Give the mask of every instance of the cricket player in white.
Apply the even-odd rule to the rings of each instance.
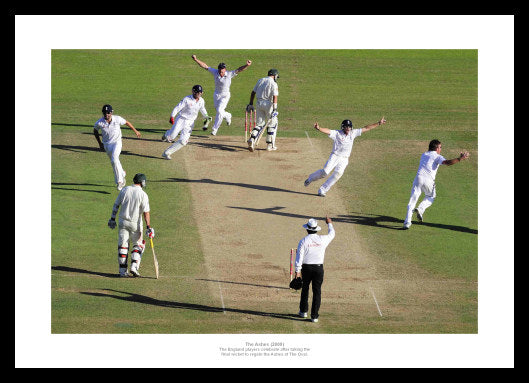
[[[251,93],[250,102],[247,106],[246,111],[250,112],[255,110],[256,114],[256,126],[253,128],[248,141],[248,148],[252,153],[255,148],[255,144],[260,134],[265,134],[261,131],[268,122],[267,133],[267,151],[278,150],[275,145],[276,135],[278,124],[277,113],[278,89],[277,80],[279,77],[279,73],[277,69],[270,69],[267,76],[258,80]],[[255,108],[253,105],[254,100],[257,95],[257,102]]]
[[[226,109],[231,95],[230,90],[231,82],[233,78],[252,64],[252,60],[247,60],[246,64],[232,71],[227,71],[225,63],[219,63],[218,68],[217,69],[209,67],[207,64],[197,59],[196,55],[192,55],[192,59],[202,68],[212,74],[215,82],[215,90],[213,96],[216,115],[211,135],[216,135],[219,128],[224,118],[226,120],[228,127],[231,123],[232,114],[226,111]],[[208,122],[205,122],[203,130],[207,130]]]
[[[105,104],[102,109],[103,117],[98,120],[94,126],[94,134],[101,150],[105,150],[110,159],[113,168],[114,178],[118,190],[121,190],[124,186],[126,182],[125,178],[126,174],[120,162],[119,157],[122,147],[122,139],[121,126],[126,125],[133,130],[137,137],[140,138],[141,134],[136,130],[132,124],[123,118],[117,115],[113,115],[113,109],[111,105]],[[99,133],[100,131],[102,135],[102,142]]]
[[[150,238],[154,238],[154,229],[150,227],[150,209],[148,196],[143,189],[146,184],[146,175],[139,173],[134,176],[134,185],[123,188],[116,199],[108,225],[113,230],[116,226],[116,215],[121,206],[119,217],[118,246],[118,255],[119,273],[121,277],[128,277],[127,266],[129,243],[133,246],[131,257],[130,273],[136,277],[140,276],[139,269],[142,255],[145,248],[145,242],[143,239],[143,227],[142,214],[147,226],[147,233]]]
[[[162,157],[168,160],[172,159],[170,155],[180,149],[187,144],[194,126],[194,124],[199,112],[207,119],[211,119],[207,114],[205,107],[205,103],[202,97],[203,90],[200,84],[192,87],[192,94],[185,97],[177,104],[173,110],[169,121],[173,126],[163,134],[162,141],[169,142],[173,142],[177,135],[180,134],[179,140],[164,151]]]
[[[366,126],[360,129],[354,129],[351,120],[344,120],[341,125],[341,130],[330,130],[325,128],[321,128],[316,121],[314,128],[319,131],[328,135],[334,142],[332,151],[323,169],[318,170],[310,175],[305,181],[303,185],[308,186],[313,182],[317,180],[331,175],[323,185],[318,189],[318,195],[324,197],[330,189],[342,176],[348,164],[355,138],[368,131],[387,122],[383,117],[380,121]]]
[[[302,287],[298,315],[303,318],[307,318],[308,308],[308,303],[309,285],[312,283],[313,296],[311,310],[311,318],[312,322],[318,322],[319,310],[321,303],[321,288],[324,277],[324,269],[323,267],[326,249],[335,236],[335,231],[332,224],[332,220],[327,215],[326,222],[328,225],[328,235],[318,235],[317,232],[321,230],[316,220],[311,218],[303,227],[307,230],[308,235],[301,239],[298,245],[296,254],[295,267],[295,278],[302,277]]]
[[[412,214],[415,212],[419,221],[422,222],[424,211],[433,204],[436,196],[435,181],[437,171],[440,165],[452,165],[468,158],[469,152],[461,152],[459,157],[451,160],[446,160],[441,154],[442,145],[439,140],[435,139],[429,142],[429,150],[421,155],[419,166],[417,173],[412,186],[411,194],[407,209],[407,214],[404,222],[403,229],[409,229],[412,223]],[[425,197],[416,209],[415,207],[420,195],[424,192]]]

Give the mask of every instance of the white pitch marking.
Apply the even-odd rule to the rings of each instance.
[[[374,292],[372,288],[370,288],[371,292],[373,297],[379,313],[382,318],[383,315],[382,314],[376,298]]]
[[[306,130],[305,133],[309,142],[312,147],[313,145],[307,132]]]
[[[223,313],[226,314],[224,302],[223,297],[221,286],[221,283],[220,282],[218,283],[219,287],[220,294],[222,307],[223,309]]]

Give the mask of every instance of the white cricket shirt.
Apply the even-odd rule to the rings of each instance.
[[[208,71],[213,75],[215,82],[215,89],[214,93],[219,94],[223,94],[230,93],[230,89],[232,78],[236,76],[237,74],[235,70],[231,71],[226,71],[224,76],[222,77],[219,75],[218,70],[210,67],[208,67]]]
[[[261,99],[273,102],[273,97],[278,95],[278,86],[272,77],[265,77],[260,79],[259,79],[255,86],[254,85],[253,91],[256,93],[257,99]]]
[[[427,151],[421,155],[419,167],[417,172],[417,176],[425,176],[429,177],[433,180],[435,180],[436,174],[439,167],[446,159],[435,151]]]
[[[103,116],[94,124],[94,129],[101,132],[103,144],[115,143],[121,140],[122,134],[121,130],[121,126],[126,124],[126,120],[118,115],[113,115],[110,123],[107,122]]]
[[[171,114],[172,117],[175,117],[179,112],[181,117],[186,119],[193,120],[197,118],[199,111],[205,116],[208,114],[205,108],[205,102],[201,96],[198,101],[191,95],[189,95],[183,98],[178,105],[176,105]]]
[[[113,209],[116,211],[121,206],[119,215],[119,219],[128,221],[141,223],[142,213],[150,211],[149,200],[148,195],[143,191],[142,186],[132,185],[123,188],[116,199]]]
[[[354,141],[355,138],[361,135],[363,129],[352,129],[347,136],[342,130],[330,130],[329,136],[334,142],[332,152],[331,154],[334,154],[343,157],[349,157],[351,153]]]
[[[324,262],[325,252],[326,248],[335,237],[335,232],[332,223],[328,223],[328,234],[326,235],[310,234],[305,237],[299,242],[296,254],[295,269],[296,272],[300,272],[303,264],[323,264]]]

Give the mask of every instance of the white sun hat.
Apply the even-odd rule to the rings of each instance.
[[[304,228],[308,230],[315,231],[320,231],[321,229],[322,228],[318,226],[318,222],[315,219],[311,218],[307,223],[303,225]]]

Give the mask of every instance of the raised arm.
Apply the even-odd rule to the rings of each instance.
[[[247,60],[246,65],[244,65],[236,69],[235,72],[235,73],[239,74],[238,73],[244,70],[252,64],[252,61],[251,60]]]
[[[210,67],[205,63],[201,61],[198,59],[197,59],[196,55],[192,55],[192,59],[202,68],[206,70]]]
[[[462,161],[463,160],[467,159],[469,157],[469,153],[465,151],[466,152],[461,152],[459,157],[450,160],[446,160],[441,163],[449,166]]]
[[[377,122],[366,126],[362,128],[362,134],[372,129],[385,123],[386,123],[386,121],[383,116],[382,119]]]
[[[320,127],[318,123],[316,122],[314,126],[315,129],[323,133],[328,135],[329,133],[330,135],[330,131],[329,129]]]

